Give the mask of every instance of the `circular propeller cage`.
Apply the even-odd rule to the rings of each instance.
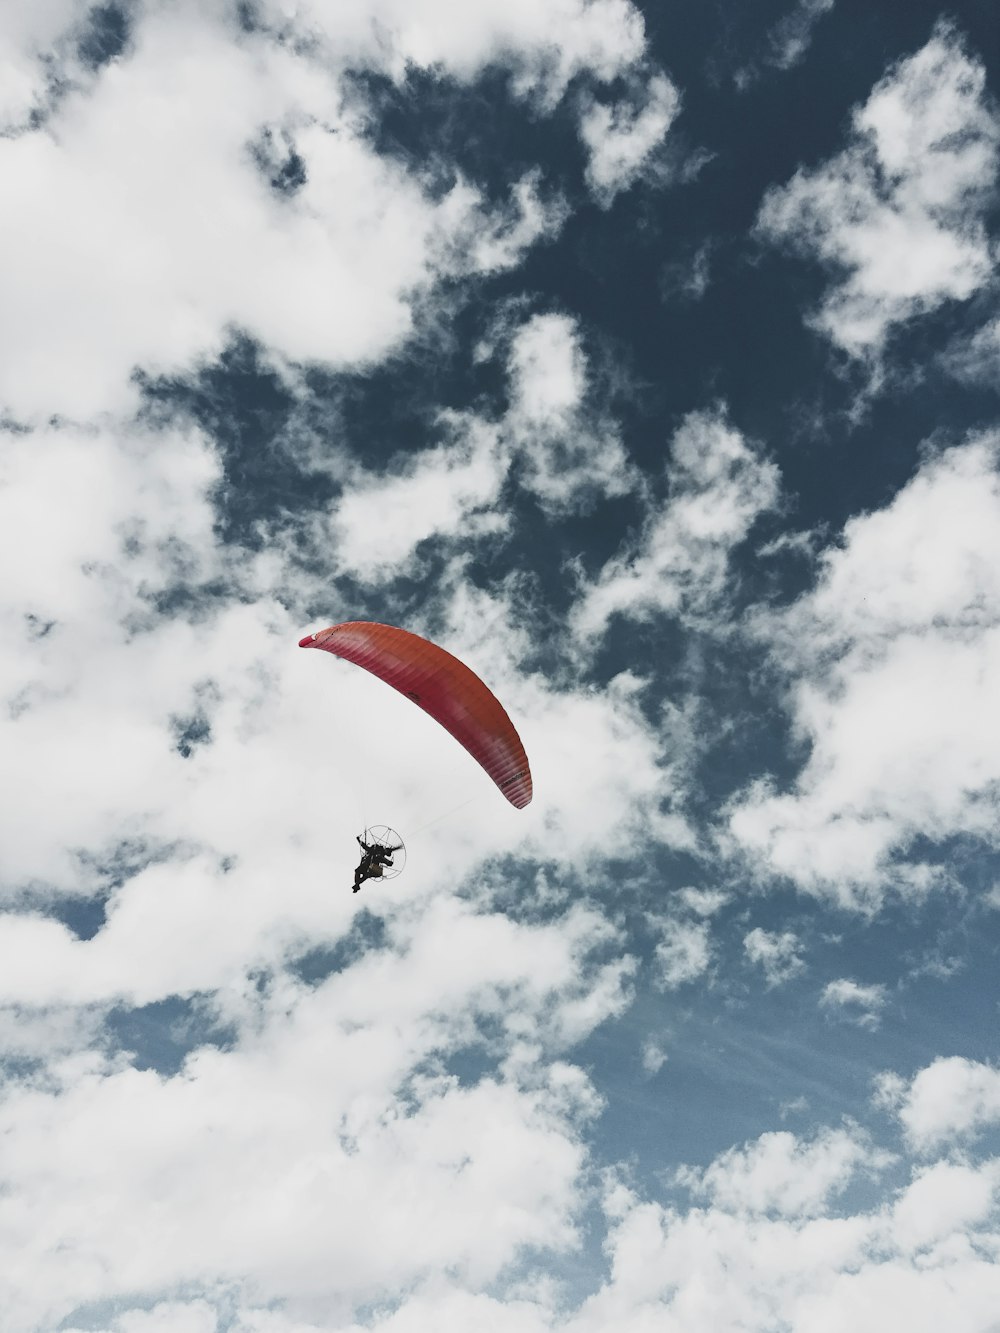
[[[406,850],[401,836],[388,825],[374,825],[365,829],[363,839],[369,848],[375,845],[391,850],[393,863],[382,867],[382,874],[374,877],[383,881],[394,879],[404,870],[406,861]]]

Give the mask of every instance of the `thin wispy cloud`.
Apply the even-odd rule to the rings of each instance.
[[[856,1024],[861,1027],[871,1029],[878,1026],[881,1013],[887,1002],[886,987],[879,983],[867,984],[848,978],[841,978],[830,982],[825,986],[820,997],[820,1004],[831,1015]]]

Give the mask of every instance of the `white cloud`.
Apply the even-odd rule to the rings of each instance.
[[[480,189],[461,180],[451,189],[441,210],[444,223],[436,242],[443,258],[440,267],[442,274],[494,274],[514,267],[533,244],[558,232],[568,215],[568,207],[558,194],[546,199],[541,192],[541,173],[534,169],[512,184],[509,203],[492,209],[485,207]]]
[[[720,413],[692,413],[686,418],[673,438],[668,473],[670,497],[647,521],[644,532],[633,548],[613,557],[592,581],[584,583],[570,622],[576,634],[585,639],[602,635],[614,614],[645,621],[660,613],[694,621],[725,596],[730,573],[730,554],[746,538],[758,515],[777,504],[778,474],[776,466],[762,459]]]
[[[245,1309],[232,1333],[366,1333],[421,1333],[431,1328],[437,1333],[467,1333],[471,1328],[486,1333],[551,1333],[558,1324],[556,1293],[530,1291],[526,1294],[514,1293],[502,1299],[482,1293],[466,1291],[452,1281],[441,1279],[416,1292],[392,1311],[379,1309],[372,1315],[372,1322],[344,1324],[305,1324],[291,1320],[281,1312]]]
[[[650,923],[655,926],[660,937],[655,949],[655,982],[663,990],[674,990],[702,976],[709,968],[712,958],[712,949],[709,923],[702,921],[692,921],[675,918],[666,918]]]
[[[564,314],[535,315],[517,331],[511,342],[508,367],[518,417],[525,423],[541,430],[564,431],[581,405],[586,388],[586,360],[582,350],[575,320]]]
[[[442,70],[450,78],[469,82],[490,66],[511,68],[515,94],[536,98],[543,107],[552,109],[575,77],[588,74],[602,81],[610,81],[641,59],[646,45],[642,15],[628,0],[554,0],[541,6],[529,0],[489,0],[457,9],[445,0],[367,0],[352,6],[331,5],[322,0],[299,0],[291,7],[282,0],[265,0],[261,11],[287,33],[318,42],[337,63],[371,65],[402,81],[409,68]]]
[[[886,891],[921,894],[935,882],[933,869],[900,859],[918,835],[938,842],[960,832],[995,841],[1000,760],[1000,713],[992,684],[1000,664],[1000,482],[996,441],[983,437],[931,459],[885,509],[849,520],[841,544],[825,553],[817,586],[785,612],[759,620],[760,633],[772,641],[775,665],[792,678],[790,702],[798,735],[812,744],[811,754],[791,791],[779,793],[767,782],[753,787],[733,809],[729,826],[737,842],[767,873],[788,876],[808,891],[830,895],[846,906],[877,906]]]
[[[840,1130],[824,1132],[808,1143],[785,1131],[767,1133],[748,1146],[727,1150],[702,1172],[685,1168],[677,1178],[697,1196],[710,1199],[713,1204],[729,1212],[768,1214],[791,1218],[817,1215],[826,1209],[832,1196],[843,1192],[861,1165],[873,1170],[886,1163],[885,1155],[876,1153],[856,1133]]]
[[[338,105],[337,94],[291,56],[234,45],[222,32],[184,12],[166,22],[152,14],[138,30],[135,53],[65,101],[47,128],[0,144],[0,163],[17,205],[4,211],[2,242],[24,254],[24,263],[5,270],[1,296],[9,315],[0,398],[14,414],[26,416],[53,410],[80,416],[126,406],[132,369],[176,369],[217,351],[229,325],[241,326],[289,357],[362,361],[405,337],[411,324],[406,292],[430,277],[431,253],[448,200],[433,206],[400,168],[378,161]],[[269,121],[294,125],[296,147],[307,163],[308,182],[293,200],[273,197],[249,153],[249,143]]]
[[[805,970],[805,965],[799,953],[801,943],[793,931],[770,932],[758,927],[751,930],[744,938],[744,949],[750,962],[762,968],[770,988],[784,983]]]
[[[211,674],[203,630],[191,624],[164,622],[151,634],[152,600],[184,580],[191,586],[225,573],[212,530],[214,513],[206,498],[219,474],[213,451],[200,434],[134,428],[123,433],[55,428],[5,437],[0,476],[0,556],[6,569],[0,646],[0,767],[8,794],[4,814],[8,829],[0,850],[0,890],[6,895],[26,880],[79,889],[82,870],[75,853],[141,835],[143,815],[173,789],[170,714],[186,709],[196,682]]]
[[[803,1113],[809,1109],[809,1104],[808,1099],[804,1096],[800,1095],[781,1104],[779,1108],[780,1117],[784,1121],[791,1115],[798,1115]]]
[[[369,582],[407,572],[421,542],[432,538],[461,539],[464,546],[482,536],[503,533],[509,525],[509,518],[495,508],[508,470],[495,429],[474,420],[455,423],[459,433],[455,440],[414,455],[386,476],[363,473],[349,479],[329,527],[343,569]]]
[[[588,366],[577,321],[561,313],[532,315],[511,337],[507,366],[512,400],[503,426],[511,447],[525,459],[526,470],[523,482],[545,508],[557,514],[584,504],[595,495],[610,497],[623,494],[637,486],[637,475],[618,436],[617,425],[592,408],[588,401]]]
[[[678,902],[684,906],[687,910],[700,917],[711,917],[730,901],[730,896],[725,890],[715,889],[699,889],[689,886],[678,891],[676,895]]]
[[[628,846],[638,823],[647,838],[684,841],[684,823],[659,813],[672,781],[658,744],[628,698],[554,692],[542,682],[491,677],[519,721],[534,766],[537,798],[523,818],[502,806],[493,788],[447,736],[383,686],[351,668],[296,652],[293,633],[277,639],[258,612],[230,609],[201,628],[169,626],[120,643],[111,637],[66,697],[12,721],[6,759],[22,780],[5,844],[9,893],[34,874],[78,892],[97,893],[108,876],[71,852],[85,848],[99,864],[107,845],[124,830],[172,852],[129,876],[109,897],[106,924],[91,940],[81,941],[55,920],[22,911],[0,916],[0,953],[7,962],[2,987],[7,1002],[41,1007],[126,1001],[135,1004],[236,985],[249,967],[278,965],[289,950],[331,943],[348,928],[353,915],[348,886],[352,833],[364,824],[363,793],[378,792],[385,807],[410,811],[411,862],[402,894],[389,896],[389,907],[463,878],[491,854],[513,850],[585,869]],[[168,723],[191,682],[206,673],[218,682],[220,699],[211,716],[212,741],[184,760],[172,746]],[[597,1007],[623,1005],[626,972],[609,965]],[[478,790],[481,799],[460,820],[439,822],[449,809]],[[73,815],[60,818],[63,843],[51,837],[52,809],[71,803]],[[590,1008],[577,1006],[572,1023],[588,1027]],[[100,738],[82,728],[92,710]],[[96,712],[94,695],[103,685],[108,701]],[[136,672],[134,689],[120,688],[130,667]],[[387,780],[386,747],[397,757]],[[60,740],[69,718],[78,735]],[[94,752],[102,744],[104,760],[94,766]],[[421,820],[436,826],[419,838]]]
[[[853,357],[877,354],[893,326],[953,300],[965,300],[989,280],[993,265],[983,217],[996,177],[1000,125],[986,97],[984,67],[966,54],[955,32],[940,24],[926,47],[891,70],[854,115],[854,140],[846,151],[814,171],[799,171],[790,183],[767,191],[756,223],[760,236],[774,243],[785,242],[830,267],[839,277],[813,318],[813,324]]]
[[[553,516],[590,506],[596,497],[620,495],[638,485],[638,475],[621,444],[615,424],[591,405],[593,389],[577,321],[565,315],[549,314],[532,316],[510,334],[506,365],[510,398],[508,410],[496,420],[472,413],[441,412],[438,421],[445,442],[391,463],[384,473],[369,472],[360,465],[347,468],[343,495],[329,515],[308,517],[298,538],[317,550],[334,548],[339,569],[372,584],[415,574],[422,543],[433,541],[469,547],[479,538],[506,535],[511,519],[501,502],[516,461],[521,463],[516,479]]]
[[[647,1039],[643,1044],[641,1056],[643,1070],[650,1075],[655,1075],[667,1063],[669,1056],[655,1040]]]
[[[210,497],[219,475],[213,452],[201,434],[133,427],[116,432],[60,427],[9,436],[3,462],[0,538],[9,544],[0,673],[7,708],[0,721],[5,800],[0,883],[11,910],[0,915],[5,1014],[22,1016],[3,1044],[18,1059],[44,1053],[50,1061],[90,1040],[102,1005],[150,1003],[173,996],[238,991],[249,969],[280,967],[289,953],[332,945],[350,927],[355,909],[347,893],[353,832],[372,819],[372,793],[414,837],[405,893],[387,895],[383,911],[462,882],[489,857],[517,852],[584,877],[642,836],[673,845],[690,845],[691,833],[678,813],[670,741],[649,732],[634,681],[623,678],[601,693],[563,688],[518,668],[534,634],[516,590],[492,598],[468,589],[459,572],[438,590],[453,627],[443,638],[484,671],[518,720],[536,772],[536,800],[526,813],[511,811],[449,736],[366,674],[294,648],[301,629],[268,590],[288,577],[274,551],[255,558],[217,546]],[[567,1040],[628,1003],[630,963],[619,956],[560,1010]],[[87,940],[41,911],[61,892],[106,901],[106,922]],[[163,616],[152,609],[157,596],[193,591],[192,615]],[[196,714],[205,736],[186,756],[178,749],[178,721]],[[478,793],[481,800],[458,821],[442,821],[452,807]],[[199,606],[197,588],[208,581],[217,590]]]
[[[91,430],[65,426],[6,436],[0,475],[0,551],[7,574],[0,641],[0,762],[8,795],[0,854],[0,887],[8,900],[32,888],[29,905],[43,906],[51,893],[107,893],[111,876],[103,867],[129,843],[133,878],[113,896],[106,944],[81,946],[56,922],[3,920],[4,950],[16,949],[14,930],[26,931],[55,969],[64,959],[81,1002],[99,975],[113,989],[119,965],[95,961],[133,921],[146,922],[130,974],[145,995],[199,985],[301,931],[340,932],[348,909],[327,920],[321,879],[329,876],[330,811],[337,821],[338,866],[347,858],[352,826],[370,822],[372,791],[413,830],[431,822],[419,866],[461,879],[473,863],[517,844],[544,859],[587,867],[626,848],[637,834],[682,846],[692,839],[677,807],[677,738],[651,734],[641,706],[640,684],[623,676],[602,694],[523,675],[518,662],[533,651],[534,624],[517,586],[490,598],[467,588],[460,560],[439,587],[450,647],[468,651],[518,720],[536,771],[536,802],[520,819],[493,808],[494,790],[443,731],[364,674],[296,651],[301,628],[270,592],[289,598],[300,578],[276,544],[255,555],[218,546],[211,497],[221,475],[214,452],[202,434],[128,424]],[[475,504],[488,528],[490,492],[501,473],[488,427],[418,460],[406,481],[383,479],[400,548],[433,532],[458,532]],[[269,898],[291,850],[309,869],[285,901],[291,915],[284,934],[274,935]],[[172,981],[173,954],[156,952],[157,929],[173,937],[189,911],[202,922],[201,942]],[[375,569],[380,550],[370,543],[360,502],[343,531],[358,565]],[[211,735],[186,758],[177,749],[178,726],[194,715]],[[484,798],[457,829],[433,822],[477,790]],[[303,580],[311,597],[333,586],[328,551],[319,550],[320,572]],[[190,593],[190,614],[162,616],[156,601]],[[220,930],[236,894],[247,908],[236,932]],[[424,479],[427,495],[407,505],[401,493]],[[364,494],[379,520],[379,484]],[[174,916],[167,905],[175,875],[178,898]],[[426,850],[447,848],[443,863]]]
[[[928,1152],[974,1136],[984,1128],[1000,1123],[1000,1071],[992,1065],[960,1057],[941,1057],[915,1075],[908,1085],[896,1075],[887,1075],[880,1080],[877,1099],[880,1104],[893,1108],[898,1115],[910,1144],[919,1152]]]
[[[67,39],[81,19],[79,0],[39,0],[29,6],[12,6],[5,12],[0,37],[0,131],[9,133],[26,127],[33,112],[40,111],[48,100],[50,69],[47,64],[57,55],[61,64],[69,58]]]
[[[683,1181],[704,1193],[705,1206],[683,1210],[647,1201],[613,1183],[604,1199],[611,1230],[606,1247],[612,1268],[609,1280],[562,1326],[573,1333],[592,1333],[611,1327],[633,1333],[664,1327],[694,1333],[720,1329],[785,1327],[835,1333],[846,1325],[872,1333],[900,1325],[927,1333],[943,1326],[973,1333],[992,1327],[1000,1294],[997,1265],[998,1167],[995,1161],[960,1166],[944,1163],[916,1171],[909,1186],[889,1192],[868,1211],[852,1212],[833,1204],[861,1174],[876,1180],[892,1159],[851,1128],[822,1131],[810,1140],[770,1133],[741,1149],[728,1150],[702,1171],[686,1170]]]
[[[1000,316],[985,324],[970,336],[957,339],[946,352],[943,359],[946,369],[959,380],[967,383],[980,384],[988,388],[995,388],[1000,380]]]
[[[532,805],[515,817],[525,836],[524,850],[541,860],[585,876],[634,848],[637,842],[691,849],[694,835],[685,817],[680,774],[687,759],[684,738],[673,735],[670,728],[652,729],[642,707],[644,682],[624,671],[601,689],[560,690],[542,673],[525,674],[518,664],[535,649],[540,628],[535,608],[523,598],[517,580],[492,595],[459,579],[447,592],[448,644],[486,679],[514,716],[531,761],[535,793]]]
[[[91,1053],[50,1068],[45,1081],[11,1081],[0,1104],[2,1283],[6,1325],[16,1331],[56,1321],[82,1302],[97,1302],[127,1291],[165,1291],[180,1285],[233,1283],[253,1294],[323,1318],[377,1295],[405,1291],[422,1276],[447,1269],[473,1288],[490,1281],[525,1246],[557,1251],[573,1244],[584,1154],[578,1131],[598,1105],[585,1075],[551,1058],[615,1009],[616,996],[588,1003],[604,986],[605,969],[594,954],[615,940],[600,915],[577,907],[563,923],[527,928],[440,897],[390,921],[387,947],[371,951],[311,989],[278,972],[261,993],[250,984],[220,994],[221,1014],[238,1028],[226,1050],[203,1046],[173,1078],[122,1067]],[[503,1074],[466,1084],[438,1071],[439,1062],[498,1028],[534,1054],[506,1062]]]
[[[832,10],[836,0],[797,0],[795,7],[775,25],[769,36],[771,49],[770,60],[777,68],[784,70],[791,68],[803,58],[812,40],[813,30],[819,19]]]
[[[635,89],[629,98],[608,106],[589,98],[580,116],[580,135],[588,151],[587,182],[604,208],[610,206],[615,196],[648,170],[680,110],[680,96],[673,84],[662,74],[654,74],[646,85]]]
[[[116,1314],[112,1321],[102,1333],[218,1333],[218,1311],[205,1300],[190,1301],[160,1301],[148,1309],[135,1309]],[[89,1330],[66,1328],[64,1333],[90,1333]]]
[[[812,44],[814,29],[819,20],[833,9],[836,0],[795,0],[794,6],[769,29],[764,38],[764,50],[750,62],[738,68],[734,74],[734,83],[740,91],[746,90],[761,78],[767,66],[784,72],[800,63]]]
[[[458,23],[451,9],[429,0],[420,5],[274,7],[287,41],[261,30],[239,35],[222,5],[146,5],[134,11],[129,50],[97,75],[71,83],[42,126],[0,141],[0,163],[8,198],[0,229],[0,244],[21,257],[0,276],[6,335],[0,342],[0,404],[21,419],[127,410],[134,400],[133,371],[182,372],[216,354],[234,328],[261,341],[278,362],[322,361],[335,366],[363,366],[399,346],[411,333],[416,307],[442,279],[506,269],[565,220],[565,204],[544,197],[538,168],[510,183],[510,202],[489,208],[475,185],[460,178],[440,198],[418,168],[377,154],[367,136],[364,108],[349,100],[341,81],[344,68],[427,66],[453,78],[469,78],[503,58],[521,73],[520,91],[544,90],[549,104],[577,74],[613,78],[642,54],[642,18],[623,0],[475,7]],[[43,4],[35,24],[12,36],[17,53],[12,84],[17,115],[35,96],[30,53],[54,38],[67,12]],[[265,131],[297,152],[305,173],[297,192],[281,195],[271,189],[251,149]],[[291,39],[324,36],[325,44]]]
[[[215,528],[220,459],[204,434],[114,417],[131,368],[187,367],[213,354],[231,321],[251,330],[281,358],[359,365],[398,344],[437,279],[507,267],[564,216],[532,171],[511,185],[511,203],[490,208],[466,181],[440,198],[420,175],[375,157],[359,112],[339,102],[338,69],[380,67],[402,79],[411,64],[462,79],[505,61],[519,93],[548,107],[572,78],[614,78],[642,55],[641,16],[619,0],[492,1],[462,10],[435,0],[257,6],[282,29],[281,42],[212,25],[225,6],[179,2],[165,24],[153,4],[134,8],[134,51],[92,80],[69,85],[47,128],[0,144],[19,190],[9,241],[40,225],[34,311],[11,273],[6,391],[16,409],[50,424],[3,436],[0,482],[0,766],[5,794],[0,852],[0,1051],[9,1061],[0,1098],[0,1297],[7,1333],[103,1325],[114,1333],[415,1333],[584,1333],[589,1329],[715,1331],[753,1314],[794,1325],[809,1301],[839,1283],[859,1329],[887,1309],[877,1286],[888,1275],[915,1309],[951,1330],[996,1306],[992,1167],[931,1167],[877,1214],[828,1215],[850,1173],[875,1169],[876,1154],[857,1135],[767,1136],[688,1174],[705,1205],[683,1214],[622,1196],[609,1210],[610,1281],[579,1311],[542,1267],[578,1246],[593,1179],[585,1133],[602,1100],[571,1049],[630,1005],[636,963],[606,915],[580,900],[637,841],[692,850],[678,777],[686,756],[669,727],[650,727],[642,680],[625,671],[600,691],[530,670],[541,628],[516,578],[486,594],[469,584],[457,543],[503,531],[496,505],[515,458],[543,508],[558,513],[635,484],[614,426],[601,417],[580,326],[558,313],[534,317],[510,337],[511,410],[500,422],[454,419],[442,442],[381,478],[359,470],[332,520],[337,556],[314,549],[306,572],[288,560],[292,537],[257,554],[221,545]],[[532,754],[537,798],[527,812],[511,811],[449,736],[361,671],[295,648],[302,597],[346,616],[336,560],[373,583],[409,569],[428,539],[450,544],[450,561],[420,613],[497,687]],[[776,474],[715,418],[679,435],[664,563],[644,548],[661,594],[621,593],[625,613],[651,614],[664,603],[693,618],[724,595],[728,554],[776,491]],[[683,889],[659,929],[659,981],[669,988],[711,966],[711,921],[729,899],[719,891]],[[398,818],[412,838],[406,879],[356,900],[348,892],[353,832],[373,815]],[[138,1067],[165,1055],[150,1041],[133,1061],[104,1017],[157,1001],[177,1008],[191,1046],[176,1073]],[[294,197],[271,196],[244,151],[265,123],[302,153],[307,180]],[[38,96],[34,47],[19,30],[16,52],[28,82],[6,84],[19,115]],[[540,862],[555,885],[533,923],[495,904],[522,901]],[[96,933],[80,937],[47,910],[59,895],[80,895]],[[57,33],[67,11],[41,3],[32,40]],[[50,419],[57,410],[96,415],[90,430]],[[448,822],[448,806],[482,793],[482,802]],[[662,1068],[665,1051],[647,1041],[643,1067]],[[177,735],[194,721],[201,735],[182,753]]]
[[[883,1190],[867,1210],[851,1211],[841,1202],[860,1176],[873,1188],[893,1159],[854,1127],[823,1129],[808,1138],[772,1131],[677,1177],[701,1202],[683,1210],[642,1199],[611,1179],[605,1198],[609,1274],[597,1292],[576,1308],[543,1278],[495,1286],[499,1264],[519,1246],[554,1249],[573,1244],[573,1223],[585,1197],[579,1129],[596,1108],[584,1077],[539,1069],[526,1082],[486,1080],[467,1088],[437,1074],[409,1075],[405,1108],[387,1100],[397,1079],[469,1015],[502,1014],[510,1024],[541,1015],[568,992],[534,988],[538,954],[514,960],[530,935],[510,936],[486,980],[466,968],[466,990],[438,987],[439,920],[406,927],[413,954],[388,957],[380,951],[315,988],[273,993],[230,1051],[200,1051],[174,1080],[96,1066],[65,1071],[62,1095],[26,1087],[7,1101],[2,1117],[16,1123],[21,1148],[0,1216],[42,1198],[48,1235],[65,1239],[58,1267],[46,1268],[45,1301],[12,1305],[10,1296],[44,1261],[4,1268],[17,1333],[57,1314],[84,1287],[96,1302],[107,1288],[98,1263],[125,1213],[161,1244],[134,1255],[128,1270],[133,1291],[184,1280],[225,1282],[224,1303],[210,1294],[118,1314],[109,1333],[212,1327],[206,1312],[218,1307],[241,1333],[361,1333],[349,1306],[378,1284],[381,1308],[365,1323],[378,1333],[481,1327],[508,1333],[592,1333],[611,1327],[633,1333],[669,1326],[690,1333],[742,1326],[839,1329],[829,1311],[851,1313],[852,1326],[874,1333],[901,1317],[920,1333],[945,1326],[969,1333],[988,1328],[1000,1295],[997,1233],[1000,1162],[944,1159],[915,1169],[904,1188]],[[502,978],[511,965],[526,986],[512,1009]],[[180,1207],[189,1219],[183,1231],[161,1232]],[[77,1220],[86,1222],[85,1244],[64,1244]],[[396,981],[410,1018],[399,1027]],[[46,1189],[53,1169],[62,1168],[58,1193]],[[570,968],[564,976],[570,991],[581,977]],[[377,1218],[379,1243],[365,1243]]]
[[[841,978],[830,982],[825,986],[820,998],[820,1003],[823,1008],[844,1016],[859,1026],[871,1029],[879,1026],[880,1014],[886,1003],[886,987],[881,984],[863,984],[849,978]]]
[[[679,259],[668,262],[660,272],[660,291],[665,299],[677,298],[689,301],[699,301],[705,295],[712,281],[712,260],[714,245],[710,239]]]
[[[32,1063],[42,1056],[48,1061],[59,1062],[99,1040],[105,1017],[104,1010],[79,1006],[53,1007],[37,1009],[20,1004],[0,1006],[0,1061],[15,1065]]]
[[[1000,1163],[993,1161],[978,1167],[964,1163],[941,1161],[915,1174],[914,1180],[893,1207],[894,1233],[901,1251],[915,1253],[926,1252],[951,1236],[966,1235],[989,1222],[995,1206],[995,1198],[1000,1180]]]

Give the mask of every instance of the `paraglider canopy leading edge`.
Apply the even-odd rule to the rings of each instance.
[[[522,809],[532,800],[532,780],[526,753],[514,725],[496,696],[470,668],[444,649],[407,630],[372,622],[345,622],[300,639],[299,647],[320,648],[364,668],[411,700],[447,729],[484,769],[510,803]]]

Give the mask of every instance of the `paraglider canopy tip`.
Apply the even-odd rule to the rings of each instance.
[[[313,634],[309,634],[300,640],[298,646],[301,648],[312,646],[316,636]]]

